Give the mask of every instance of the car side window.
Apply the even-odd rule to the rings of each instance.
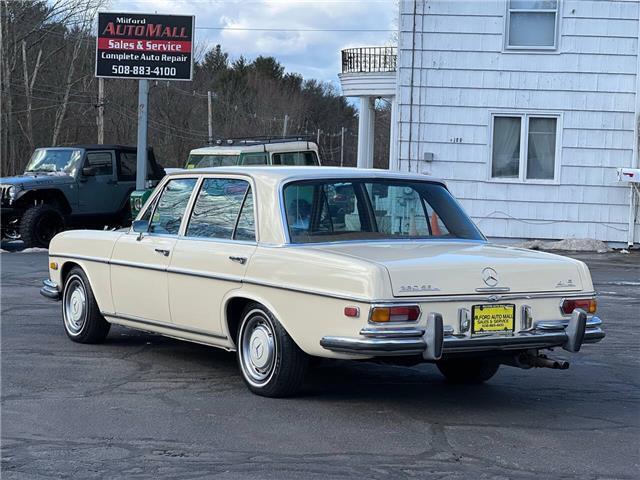
[[[245,154],[242,156],[241,163],[243,165],[267,165],[267,155],[268,154],[264,153]]]
[[[88,167],[93,169],[96,176],[113,176],[113,157],[111,152],[87,152],[84,167]]]
[[[215,178],[207,178],[203,182],[194,207],[185,236],[192,237],[227,239],[232,239],[242,204],[250,187],[247,181],[235,179]],[[246,219],[244,225],[248,225]]]
[[[134,152],[120,152],[119,156],[118,169],[118,176],[119,180],[124,181],[136,181],[137,163],[137,154]]]
[[[149,232],[159,234],[178,234],[186,208],[193,190],[196,184],[196,178],[188,178],[186,179],[174,179],[169,181],[166,185],[158,201],[152,217]]]
[[[235,240],[250,241],[256,241],[255,230],[254,205],[251,187],[248,188],[242,208],[239,215],[234,237]]]

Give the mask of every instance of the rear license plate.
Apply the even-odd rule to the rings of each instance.
[[[503,333],[511,333],[514,331],[515,317],[515,305],[511,304],[490,304],[486,305],[476,305],[472,306],[472,334]]]

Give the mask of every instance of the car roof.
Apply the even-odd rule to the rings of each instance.
[[[306,179],[341,178],[347,179],[364,178],[383,178],[428,181],[432,181],[444,184],[443,180],[419,173],[393,171],[382,169],[369,169],[345,167],[299,166],[231,166],[229,167],[217,167],[186,169],[170,173],[170,177],[189,176],[204,174],[226,174],[251,176],[257,180],[268,181],[302,180]]]
[[[137,150],[137,146],[131,146],[116,144],[77,144],[73,145],[50,147],[45,146],[37,148],[44,149],[70,149],[72,148],[90,150],[110,150],[114,149],[123,150]]]
[[[287,142],[274,142],[268,143],[221,145],[202,147],[191,150],[190,155],[210,155],[214,154],[223,155],[238,155],[242,153],[263,152],[288,152],[306,150],[317,151],[317,147],[315,143],[310,141],[289,141]]]

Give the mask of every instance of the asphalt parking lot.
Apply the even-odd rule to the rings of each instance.
[[[605,323],[607,337],[599,344],[585,346],[577,356],[558,351],[555,356],[571,360],[569,371],[542,369],[526,371],[505,367],[487,385],[472,387],[447,385],[433,366],[399,367],[367,363],[325,362],[313,369],[303,395],[292,399],[266,399],[251,394],[244,386],[237,371],[234,354],[114,326],[105,345],[82,345],[69,342],[63,330],[59,305],[38,295],[41,280],[46,276],[46,253],[1,253],[1,320],[2,478],[166,478],[187,479],[214,478],[396,478],[636,479],[640,470],[640,252],[578,255],[589,264],[599,296],[599,313]]]

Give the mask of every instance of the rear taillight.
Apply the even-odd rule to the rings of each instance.
[[[566,299],[562,302],[561,309],[563,314],[568,315],[572,313],[576,309],[581,309],[590,314],[594,314],[597,309],[597,301],[594,299]]]
[[[417,305],[411,305],[407,306],[383,306],[373,307],[370,314],[370,321],[375,323],[398,322],[405,322],[416,321],[420,316],[420,307]]]

